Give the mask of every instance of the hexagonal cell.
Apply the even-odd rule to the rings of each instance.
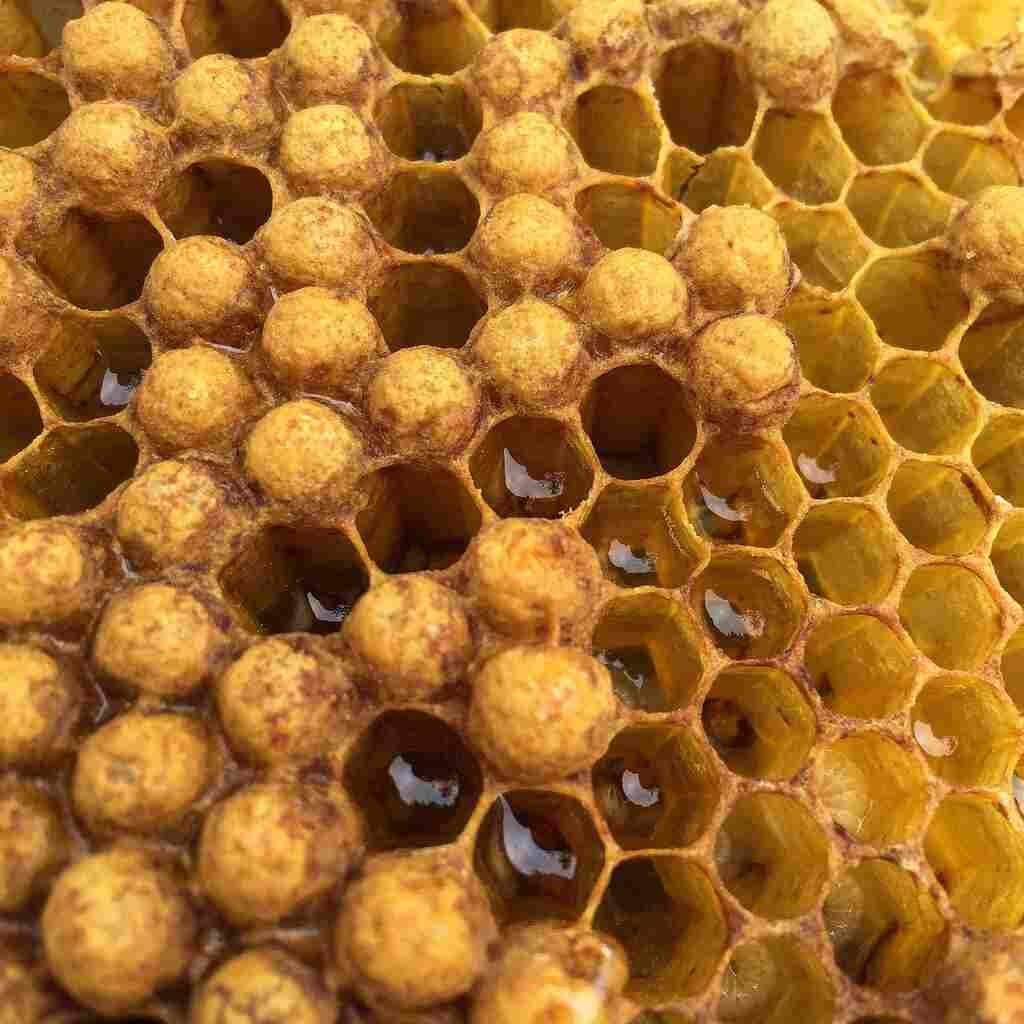
[[[804,655],[804,665],[812,683],[826,706],[843,715],[867,718],[884,718],[896,713],[906,704],[915,683],[915,669],[913,653],[901,639],[886,623],[871,615],[851,614],[835,616],[821,623],[809,637]]]
[[[713,154],[691,173],[678,173],[674,176],[672,193],[692,211],[698,214],[713,205],[749,205],[759,208],[767,204],[773,196],[773,186],[746,153],[721,152]]]
[[[374,473],[362,483],[367,500],[356,518],[357,528],[371,558],[385,572],[398,573],[446,569],[459,560],[481,525],[480,511],[458,476],[443,467],[408,463],[390,466]]]
[[[980,543],[987,531],[987,509],[973,481],[956,469],[935,463],[908,461],[901,465],[891,482],[887,500],[889,511],[895,524],[911,543],[933,554],[960,555],[969,553]]]
[[[526,28],[540,30],[547,30],[552,28],[563,18],[566,8],[565,0],[476,0],[471,4],[477,11],[478,15],[493,32],[500,32],[515,28]]]
[[[791,203],[772,209],[772,214],[778,222],[783,233],[791,256],[800,269],[807,284],[833,291],[841,291],[846,286],[867,258],[869,250],[845,211],[834,210],[824,211],[803,209]]]
[[[252,632],[267,634],[305,632],[323,635],[337,632],[355,603],[369,586],[368,574],[351,540],[344,533],[327,529],[272,527],[257,534],[222,574],[220,582],[225,595],[236,611],[244,628]]]
[[[821,966],[819,955],[792,937],[780,936],[745,943],[737,947],[723,976],[721,997],[718,1006],[718,1019],[725,1024],[782,1024],[798,1020],[805,1024],[831,1024],[835,1002],[835,993]]]
[[[482,823],[476,840],[475,867],[489,894],[496,917],[503,923],[552,918],[574,920],[584,909],[604,864],[604,849],[587,809],[578,801],[563,794],[545,790],[513,790],[498,796]]]
[[[65,420],[84,420],[114,415],[128,405],[151,361],[152,355],[148,338],[131,322],[122,318],[65,323],[65,329],[36,362],[33,372],[41,391]]]
[[[163,247],[161,237],[148,221],[137,215],[115,218],[73,209],[68,212],[54,232],[44,239],[35,254],[38,266],[46,275],[57,291],[75,305],[88,310],[109,310],[128,304],[139,298],[150,267]]]
[[[814,906],[828,878],[828,844],[824,833],[808,810],[795,800],[779,793],[764,791],[740,796],[722,826],[715,841],[714,858],[719,876],[732,895],[750,912],[771,919],[790,918],[802,915]]]
[[[664,199],[649,187],[641,183],[611,183],[592,186],[578,193],[575,202],[577,213],[605,247],[612,250],[625,247],[641,248],[661,254],[667,251],[678,233],[681,223],[681,213],[676,205]]]
[[[428,83],[404,82],[391,89],[376,108],[376,119],[387,147],[399,157],[415,161],[442,162],[458,159],[468,153],[481,128],[482,116],[476,99],[457,83],[435,82]]]
[[[749,86],[738,75],[734,54],[703,41],[696,41],[674,49],[666,55],[662,69],[654,83],[660,110],[674,143],[698,154],[708,154],[722,146],[742,146],[749,137],[757,107],[756,98]]]
[[[0,463],[5,462],[32,443],[42,431],[43,424],[36,400],[30,389],[19,379],[8,373],[0,373],[0,407],[5,411],[0,421]]]
[[[1000,315],[993,317],[983,315],[967,331],[960,341],[959,356],[962,364],[973,385],[989,400],[1012,408],[1024,408],[1024,316],[1002,310]]]
[[[40,57],[61,44],[63,28],[68,21],[82,17],[83,9],[80,0],[51,0],[47,3],[40,0],[29,0],[11,5],[5,15],[5,33],[0,45],[0,56],[12,55],[30,58]]]
[[[776,186],[794,199],[813,205],[829,202],[837,199],[854,166],[827,118],[815,113],[772,110],[767,113],[758,132],[754,154],[755,161]]]
[[[781,563],[763,556],[736,553],[715,556],[694,583],[691,596],[696,611],[714,642],[729,657],[737,660],[773,657],[787,648],[801,623],[805,610],[805,601],[795,582]]]
[[[919,650],[939,666],[948,669],[973,670],[983,664],[991,653],[1001,633],[1001,616],[998,606],[984,581],[969,569],[955,564],[938,563],[922,566],[915,570],[906,584],[901,598],[899,612],[901,620]]]
[[[878,357],[879,345],[872,331],[870,322],[859,305],[849,299],[823,298],[807,294],[800,290],[778,315],[796,341],[803,376],[815,386],[831,392],[848,392],[860,390],[870,376]]]
[[[717,677],[702,706],[702,723],[708,740],[731,771],[746,777],[777,780],[790,778],[801,769],[816,738],[817,726],[814,712],[791,678],[781,670],[760,666],[738,666],[724,671]]]
[[[116,489],[132,477],[138,460],[138,449],[133,437],[117,426],[105,424],[85,427],[61,427],[50,431],[34,449],[25,455],[2,483],[3,497],[8,509],[19,518],[28,519],[81,513],[101,503]]]
[[[801,487],[787,457],[768,441],[757,438],[717,438],[704,445],[693,469],[684,484],[684,493],[690,520],[698,534],[718,542],[763,547],[773,547],[796,516],[802,502]]]
[[[1001,527],[993,545],[990,558],[1001,585],[1018,603],[1024,604],[1024,514],[1016,512]]]
[[[950,796],[939,805],[925,835],[924,848],[927,859],[957,912],[971,927],[982,928],[1013,929],[1018,927],[1024,914],[1024,832],[1018,819],[1009,820],[1006,812],[996,799],[981,795]]]
[[[948,933],[945,921],[933,898],[911,873],[886,860],[868,860],[860,863],[840,876],[824,903],[825,924],[839,966],[854,982],[887,991],[903,991],[916,988],[932,975],[945,956],[948,944]]]
[[[30,71],[3,69],[0,73],[0,147],[16,148],[33,146],[49,136],[70,114],[70,105],[63,87],[57,82]]]
[[[461,347],[468,339],[473,328],[486,312],[486,305],[467,278],[455,269],[441,263],[416,262],[396,265],[386,271],[370,290],[367,303],[378,322],[391,351],[418,345],[452,348]]]
[[[224,160],[211,160],[194,163],[168,182],[158,199],[157,208],[165,224],[178,239],[198,235],[216,235],[241,245],[247,243],[270,217],[273,201],[272,189],[266,177],[256,168]]]
[[[561,421],[542,417],[514,416],[496,423],[470,458],[470,468],[474,481],[485,499],[499,516],[523,516],[557,518],[569,512],[587,498],[593,481],[593,473],[581,439],[575,430]]]
[[[656,586],[669,588],[682,587],[700,559],[696,543],[688,531],[681,499],[674,489],[660,486],[636,488],[612,483],[602,492],[581,529],[581,535],[596,549],[605,577],[622,587]]]
[[[290,20],[276,0],[186,0],[180,20],[193,59],[212,53],[227,53],[239,58],[252,58],[265,56],[277,48],[285,41],[290,29]]]
[[[696,426],[687,407],[684,391],[679,383],[658,367],[650,364],[634,364],[615,368],[594,380],[582,410],[582,420],[604,469],[611,475],[627,480],[647,479],[669,472],[678,466],[690,452],[696,439]]]
[[[924,826],[930,797],[930,782],[926,771],[915,757],[893,740],[879,733],[861,733],[838,740],[822,750],[816,769],[819,793],[835,824],[854,840],[881,848],[911,841]]]
[[[642,725],[625,729],[616,736],[604,757],[593,768],[594,797],[616,841],[625,849],[680,848],[699,840],[710,823],[721,795],[716,766],[686,727],[677,726]]]
[[[483,790],[483,777],[478,762],[452,727],[433,715],[409,709],[386,712],[375,719],[349,754],[344,773],[346,788],[363,812],[367,833],[367,844],[372,850],[443,845],[456,839],[472,814]]]
[[[468,17],[458,5],[450,0],[433,0],[428,4],[402,4],[399,18],[386,20],[376,40],[393,64],[405,71],[420,75],[444,75],[453,74],[470,63],[487,40],[487,33],[477,21]]]
[[[889,461],[888,445],[880,426],[867,405],[856,401],[819,395],[810,395],[801,400],[784,429],[784,439],[789,449],[793,463],[812,498],[862,496],[874,489],[885,475]]]
[[[1016,506],[1024,506],[1024,415],[1005,415],[991,420],[976,440],[972,452],[972,462],[995,493]]]
[[[971,126],[987,124],[998,114],[1002,106],[997,80],[990,76],[967,76],[954,74],[940,92],[928,102],[931,113],[938,120]]]
[[[568,121],[568,127],[587,163],[593,168],[617,174],[641,177],[649,175],[655,170],[661,146],[661,131],[654,112],[645,98],[632,90],[617,86],[599,85],[580,96]]]
[[[996,185],[1018,185],[1019,176],[1013,159],[1004,143],[995,139],[987,141],[955,132],[944,132],[934,138],[924,153],[923,168],[941,190],[967,200],[985,188]]]
[[[846,205],[866,235],[878,244],[890,248],[897,248],[916,244],[942,234],[949,216],[951,207],[949,200],[935,193],[916,177],[903,172],[869,172],[855,179],[846,195]]]
[[[669,711],[685,706],[695,694],[702,672],[699,638],[682,606],[671,598],[656,593],[646,593],[616,598],[604,608],[592,638],[593,653],[610,670],[616,695],[627,707],[647,712]]]
[[[918,150],[926,132],[926,127],[912,100],[898,80],[887,73],[872,71],[848,75],[840,84],[833,98],[833,114],[846,143],[861,162],[870,165],[894,164],[910,160]]]
[[[426,255],[458,251],[468,243],[474,232],[480,216],[479,202],[457,174],[436,166],[399,171],[381,192],[366,203],[366,211],[383,238],[391,245],[408,252]]]

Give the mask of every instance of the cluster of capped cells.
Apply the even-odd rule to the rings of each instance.
[[[1015,780],[1024,742],[1024,60],[1019,0],[271,0],[147,0],[89,3],[0,1],[0,1024],[792,1024],[1009,1024],[1024,1017],[1019,929],[1024,919],[1024,779]]]

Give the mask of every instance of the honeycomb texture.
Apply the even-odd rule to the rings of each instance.
[[[1017,931],[1024,920],[1024,779],[1024,390],[1024,49],[1012,0],[266,0],[145,0],[91,4],[0,0],[0,766],[0,1024],[122,1019],[169,1024],[699,1024],[951,1024],[1024,1020]]]

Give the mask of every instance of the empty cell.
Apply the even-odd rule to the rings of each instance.
[[[516,28],[547,30],[553,28],[571,6],[573,0],[472,0],[471,4],[481,18],[494,33]]]
[[[957,279],[940,254],[932,252],[903,256],[892,256],[874,262],[858,281],[856,291],[858,299],[873,322],[881,340],[892,346],[919,351],[933,351],[942,347],[951,331],[966,317],[969,307],[959,287]]]
[[[772,110],[764,118],[756,139],[754,160],[777,187],[792,198],[812,205],[829,202],[837,199],[854,166],[827,118],[815,113]]]
[[[1006,930],[1018,928],[1024,913],[1024,832],[1017,818],[1009,819],[1005,810],[996,800],[982,795],[950,796],[939,805],[925,834],[924,849],[928,861],[958,914],[972,927]]]
[[[1013,514],[1001,527],[993,545],[990,557],[1002,587],[1019,603],[1024,604],[1024,514],[1018,512]]]
[[[670,472],[688,456],[696,438],[696,427],[688,407],[682,386],[664,371],[652,364],[633,364],[613,369],[595,380],[582,409],[583,423],[603,467],[609,474],[625,480],[646,479]]]
[[[847,736],[822,749],[816,768],[816,779],[820,796],[835,824],[855,841],[882,848],[911,841],[917,836],[925,824],[930,794],[930,780],[919,760],[893,740],[879,733],[868,732]]]
[[[1002,104],[996,79],[989,76],[971,76],[954,74],[940,92],[928,102],[929,110],[937,120],[970,126],[986,124],[999,113]]]
[[[976,440],[972,450],[972,462],[995,493],[1017,507],[1024,506],[1024,415],[1004,415],[991,420]]]
[[[870,172],[855,179],[846,195],[846,205],[866,235],[878,244],[890,248],[898,248],[919,243],[942,234],[950,214],[951,204],[947,198],[937,193],[916,177],[902,172]]]
[[[514,790],[497,797],[482,823],[476,841],[475,868],[486,888],[497,919],[505,923],[553,918],[574,921],[584,909],[604,863],[604,848],[588,812],[581,802],[559,793],[539,790]]]
[[[953,785],[998,787],[1006,785],[1018,759],[1023,730],[1021,720],[1011,701],[1001,692],[983,680],[967,676],[943,676],[929,681],[919,693],[911,713],[911,726],[914,739],[927,758],[932,773]]]
[[[756,99],[751,89],[738,75],[734,55],[701,40],[670,50],[655,84],[660,111],[674,143],[698,154],[709,154],[721,146],[742,146],[749,137],[757,107]]]
[[[408,82],[394,86],[376,109],[376,120],[388,148],[399,157],[415,161],[441,162],[459,159],[469,151],[481,128],[482,118],[478,103],[462,86],[455,83],[432,82],[428,84]]]
[[[800,402],[784,429],[784,437],[794,466],[812,498],[862,496],[873,490],[885,475],[889,460],[889,447],[884,434],[869,407],[857,401],[820,395],[809,395]]]
[[[485,499],[498,515],[557,518],[571,511],[587,497],[593,482],[593,473],[581,439],[573,428],[558,420],[539,417],[514,416],[498,423],[490,430],[470,459],[472,478]]]
[[[646,249],[659,254],[665,254],[678,234],[682,222],[679,208],[643,184],[612,183],[592,186],[580,192],[575,199],[576,209],[580,217],[605,247],[612,250],[626,247]]]
[[[699,637],[683,606],[670,597],[654,593],[643,593],[616,598],[603,609],[592,637],[593,654],[609,669],[617,698],[629,708],[647,712],[671,711],[686,705],[695,694],[702,672]]]
[[[999,608],[986,583],[976,574],[964,567],[952,564],[939,563],[922,566],[914,571],[903,590],[899,611],[901,621],[920,651],[941,667],[948,669],[971,670],[980,667],[990,655],[1000,635],[1001,619]]]
[[[912,100],[900,82],[887,73],[872,71],[849,75],[840,83],[833,100],[833,114],[846,143],[861,162],[870,165],[895,164],[910,160],[917,151],[925,135],[926,127]]]
[[[0,146],[13,149],[32,146],[40,142],[57,129],[70,113],[70,106],[66,93],[60,84],[33,72],[6,69],[0,71]]]
[[[911,543],[933,554],[960,555],[969,553],[981,542],[987,530],[988,510],[973,481],[956,469],[935,463],[909,461],[901,465],[891,482],[887,500],[889,512],[896,526]]]
[[[79,428],[63,427],[50,431],[35,448],[24,456],[3,483],[3,498],[9,510],[19,518],[28,519],[77,514],[99,505],[115,490],[131,478],[138,462],[138,448],[132,436],[115,425],[98,425]]]
[[[959,355],[962,364],[973,385],[990,401],[1013,408],[1024,408],[1024,317],[1001,310],[1001,315],[990,317],[984,315],[967,330],[960,342]]]
[[[256,535],[226,569],[220,579],[221,587],[247,631],[265,634],[302,632],[325,635],[337,632],[357,600],[369,588],[368,574],[351,539],[337,530],[273,527]]]
[[[455,269],[441,263],[415,262],[392,266],[371,288],[368,298],[368,305],[378,322],[391,351],[413,346],[424,345],[447,348],[458,348],[465,344],[477,322],[483,317],[487,307],[466,276]]]
[[[931,977],[944,958],[948,947],[948,932],[945,921],[933,898],[911,873],[888,861],[879,859],[862,862],[842,875],[831,890],[824,904],[825,925],[839,967],[853,982],[889,992],[914,989]]]
[[[724,671],[717,677],[702,705],[702,722],[707,739],[732,772],[747,777],[774,780],[792,778],[803,766],[817,733],[816,718],[806,699],[789,676],[778,669],[756,666],[738,666]]]
[[[773,188],[761,169],[754,164],[746,153],[721,152],[713,154],[698,167],[692,174],[680,175],[677,187],[671,193],[694,212],[699,214],[711,206],[750,205],[759,208],[767,204],[772,198]]]
[[[618,939],[629,959],[630,982],[626,993],[640,1004],[663,1003],[697,994],[707,985],[727,947],[727,926],[722,906],[711,880],[698,864],[677,856],[664,855],[623,860],[614,868],[594,919],[594,927]]]
[[[655,170],[661,146],[661,129],[647,100],[636,92],[622,87],[601,85],[581,95],[567,124],[586,162],[596,169],[618,174],[641,177],[649,175]]]
[[[871,389],[871,399],[892,438],[899,444],[914,451],[930,454],[951,454],[960,451],[977,429],[981,411],[980,404],[967,381],[936,360],[919,359],[898,359],[887,364],[877,375]]]
[[[8,373],[0,373],[0,409],[4,410],[0,422],[0,462],[6,461],[31,444],[42,431],[43,425],[37,402],[31,390],[19,379]]]
[[[1024,628],[1019,628],[1011,637],[1005,647],[1001,661],[1001,669],[1005,687],[1019,712],[1024,712]]]
[[[276,0],[186,0],[180,19],[193,60],[212,53],[226,53],[239,58],[253,58],[265,56],[282,45],[291,30],[289,18]]]
[[[403,4],[399,9],[399,16],[386,18],[376,40],[394,65],[405,71],[420,75],[444,75],[453,74],[470,63],[487,40],[487,32],[475,19],[471,19],[453,0],[433,0],[428,4]]]
[[[592,769],[595,800],[616,841],[625,849],[680,848],[696,842],[709,826],[720,797],[718,770],[704,749],[686,727],[643,725],[622,730],[613,740],[606,754]]]
[[[715,556],[695,582],[692,593],[695,612],[716,645],[732,659],[768,658],[780,654],[789,646],[804,616],[805,603],[795,581],[781,563],[767,557],[735,553]]]
[[[924,153],[923,168],[941,190],[968,200],[985,188],[998,185],[1018,185],[1019,178],[1015,164],[1004,143],[998,140],[982,140],[970,135],[945,131],[934,138]]]
[[[802,209],[791,203],[772,209],[772,214],[778,222],[786,240],[790,255],[799,268],[806,283],[831,291],[841,291],[867,259],[869,250],[846,211],[837,210],[823,211]]]
[[[659,486],[638,488],[612,484],[602,492],[581,529],[581,534],[596,551],[606,577],[621,587],[653,586],[671,588],[683,586],[699,560],[697,544],[688,529],[680,497],[674,489]]]
[[[84,9],[81,0],[24,0],[23,7],[33,20],[41,35],[45,51],[61,46],[63,30],[67,22],[83,17]],[[27,53],[23,56],[38,56],[42,54]]]
[[[808,912],[817,902],[828,876],[828,844],[824,833],[808,810],[794,799],[778,793],[766,791],[740,796],[722,826],[715,841],[714,858],[719,877],[735,898],[750,912],[769,919],[793,918]]]
[[[476,759],[453,728],[435,716],[414,710],[387,711],[375,719],[348,755],[344,775],[346,788],[362,811],[367,830],[367,846],[374,850],[443,845],[456,839],[473,812],[483,789],[482,773]]]

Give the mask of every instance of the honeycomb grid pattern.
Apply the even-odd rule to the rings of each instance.
[[[0,79],[0,551],[50,525],[97,554],[85,598],[10,615],[0,586],[3,643],[48,653],[83,689],[79,754],[35,765],[4,754],[12,808],[41,799],[67,846],[4,911],[10,969],[29,1023],[104,1015],[205,1024],[193,992],[239,949],[281,949],[315,972],[332,1008],[307,1020],[489,1021],[479,989],[406,1017],[338,974],[330,933],[346,866],[310,897],[267,910],[219,895],[200,846],[244,796],[278,787],[344,788],[363,818],[367,853],[435,847],[462,857],[485,886],[499,927],[549,918],[593,928],[621,942],[632,970],[622,1022],[940,1021],[927,987],[980,930],[1016,931],[1024,920],[1024,827],[1018,810],[1024,571],[1017,559],[1024,457],[1024,382],[1016,345],[1024,298],[963,288],[956,272],[955,221],[985,187],[1021,184],[1024,78],[999,17],[973,24],[955,3],[896,12],[866,4],[877,38],[840,2],[817,9],[837,32],[838,69],[817,95],[785,96],[752,56],[748,8],[661,0],[452,0],[223,4],[88,4],[60,36],[42,40],[16,5]],[[122,1005],[56,987],[37,921],[52,880],[123,836],[169,855],[200,921],[187,966]],[[483,669],[516,643],[589,650],[610,671],[618,703],[606,743],[581,769],[533,779],[500,769],[474,718]],[[791,412],[735,427],[713,414],[689,353],[715,323],[752,312],[777,317],[794,338],[802,374]],[[549,615],[538,631],[498,620],[484,579],[485,543],[518,520],[567,528],[596,554],[602,576],[578,610]],[[436,683],[381,656],[354,626],[363,598],[416,579],[434,581],[469,616],[463,661]],[[215,636],[189,686],[139,685],[103,645],[118,602],[157,584],[193,601]],[[709,292],[694,255],[699,227],[721,207],[763,210],[785,238],[785,283],[779,295]],[[205,777],[164,780],[134,810],[89,794],[88,756],[135,759],[145,720],[189,722],[159,743],[209,761]],[[292,658],[357,682],[340,706],[271,672]],[[520,354],[508,340],[527,335],[546,347]],[[167,817],[143,821],[143,807],[164,802]],[[246,691],[249,671],[272,682]]]

